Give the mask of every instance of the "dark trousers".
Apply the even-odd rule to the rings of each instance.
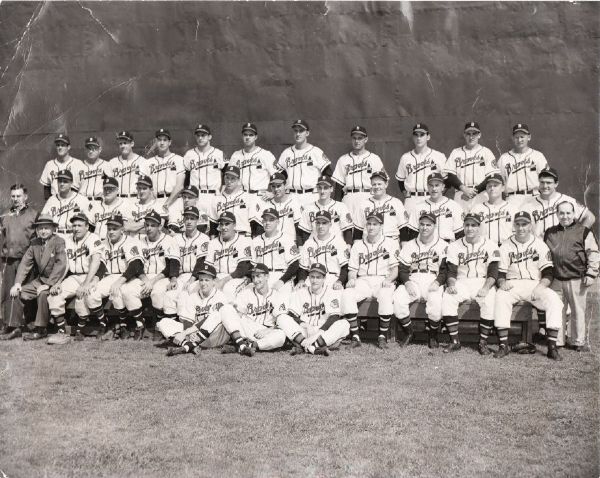
[[[13,258],[2,258],[1,265],[3,271],[2,276],[2,282],[0,300],[0,305],[2,312],[3,325],[11,327],[19,327],[24,325],[23,307],[21,302],[18,298],[12,299],[10,296],[10,290],[14,284],[17,270],[21,259]]]
[[[22,302],[25,306],[28,317],[27,318],[28,321],[32,320],[33,311],[37,301],[37,310],[35,314],[35,327],[47,327],[50,315],[48,303],[48,297],[49,287],[41,282],[37,277],[22,286],[20,297]],[[39,291],[40,286],[44,290]]]

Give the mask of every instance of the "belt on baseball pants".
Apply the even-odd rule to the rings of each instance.
[[[429,193],[425,192],[415,192],[407,191],[409,192],[411,196],[425,196]]]
[[[524,195],[533,194],[533,191],[515,191],[517,192],[512,192],[506,193],[507,196],[516,195]]]
[[[273,269],[272,272],[283,272],[286,270],[284,269]]]
[[[348,189],[344,192],[349,193],[367,192],[369,192],[372,190],[369,188],[365,188],[361,189],[359,188],[357,189]]]
[[[119,196],[123,198],[128,198],[137,197],[137,193],[133,194],[120,194]]]
[[[310,188],[308,189],[290,189],[290,192],[297,193],[307,193],[314,192],[314,188]]]
[[[419,270],[415,271],[415,273],[419,273],[432,274],[437,275],[438,273],[438,272],[425,269],[426,270]]]
[[[67,229],[63,228],[57,228],[57,233],[62,234],[67,234],[71,232]]]
[[[204,194],[212,194],[216,193],[216,190],[212,190],[213,189],[209,190],[199,190],[199,193]]]
[[[246,192],[253,194],[262,193],[266,191],[264,190],[258,190],[250,189]]]
[[[90,201],[102,201],[103,198],[101,196],[99,197],[95,197],[89,196],[86,198]]]
[[[156,198],[165,198],[169,196],[169,194],[165,193],[164,193],[157,194]]]

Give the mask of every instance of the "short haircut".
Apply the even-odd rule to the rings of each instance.
[[[575,212],[575,208],[572,202],[568,201],[565,200],[557,204],[556,209],[558,212],[559,207],[564,204],[566,204],[570,205],[573,212]]]
[[[23,190],[24,193],[27,194],[27,189],[24,185],[20,183],[15,183],[17,184],[13,184],[10,188],[11,191],[20,189]]]

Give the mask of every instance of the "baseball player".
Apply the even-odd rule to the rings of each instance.
[[[570,202],[573,206],[576,221],[581,223],[585,227],[591,228],[595,221],[595,216],[588,208],[578,202],[573,198],[557,191],[558,181],[558,172],[553,168],[548,168],[541,170],[538,176],[539,186],[539,194],[525,201],[522,205],[522,209],[529,212],[534,222],[534,234],[538,237],[543,238],[545,233],[550,227],[558,225],[557,205],[562,202]]]
[[[346,287],[344,298],[348,305],[348,314],[344,316],[349,322],[353,348],[361,345],[357,316],[359,303],[370,297],[376,298],[378,303],[379,325],[378,348],[387,348],[387,334],[393,312],[393,305],[394,283],[397,277],[400,251],[398,242],[383,236],[382,231],[384,220],[382,213],[371,211],[366,220],[367,236],[353,244],[350,254],[348,280]]]
[[[252,254],[252,246],[251,239],[240,235],[236,233],[236,217],[230,210],[221,214],[219,218],[219,236],[209,241],[207,256],[205,262],[215,268],[217,275],[216,287],[223,292],[230,302],[234,301],[237,293],[247,284],[246,278],[251,268]]]
[[[58,193],[58,176],[59,171],[69,170],[74,179],[73,190],[78,191],[80,185],[79,182],[80,175],[79,174],[82,169],[82,162],[78,159],[71,157],[70,152],[71,146],[69,137],[61,133],[55,138],[54,143],[56,150],[56,158],[47,162],[44,168],[39,181],[44,186],[44,199],[47,200],[53,195]]]
[[[112,177],[105,177],[103,181],[103,200],[99,203],[92,203],[90,214],[91,219],[95,224],[95,234],[103,240],[107,238],[108,232],[107,220],[116,214],[120,214],[125,222],[133,220],[133,213],[131,204],[123,199],[119,197],[119,185],[117,180]]]
[[[137,196],[136,185],[138,177],[140,173],[140,166],[145,160],[143,157],[133,152],[134,143],[134,139],[132,134],[126,131],[122,131],[117,134],[116,139],[118,143],[120,154],[108,161],[110,170],[109,176],[114,177],[118,182],[120,186],[119,195],[127,201],[133,204]]]
[[[436,217],[436,233],[442,240],[451,241],[463,236],[463,210],[461,206],[453,200],[443,196],[445,185],[444,179],[440,173],[432,173],[427,179],[429,197],[423,201],[416,204],[413,209],[408,224],[408,233],[406,236],[410,239],[414,238],[418,233],[419,229],[419,218],[425,212],[432,214]]]
[[[417,123],[413,128],[412,137],[415,148],[401,156],[396,174],[400,189],[404,197],[404,205],[407,211],[411,213],[416,203],[423,200],[428,195],[427,184],[427,179],[432,172],[436,172],[441,173],[446,162],[446,158],[444,154],[429,147],[428,142],[431,138],[429,128],[424,123]]]
[[[185,176],[185,169],[182,157],[170,151],[171,141],[171,135],[168,129],[161,128],[155,132],[155,146],[158,152],[155,156],[148,158],[140,164],[139,174],[151,177],[154,193],[161,207],[157,211],[166,213],[171,205],[175,202],[184,186]]]
[[[504,177],[498,173],[492,173],[486,180],[486,193],[489,199],[482,203],[476,203],[472,208],[470,212],[475,215],[479,216],[481,224],[480,226],[482,236],[488,238],[499,246],[505,241],[513,235],[513,220],[514,216],[517,212],[513,206],[503,199],[504,187]]]
[[[479,189],[483,191],[486,177],[494,172],[499,172],[494,154],[486,147],[479,144],[481,137],[481,131],[478,122],[469,122],[465,125],[463,134],[465,143],[462,147],[454,149],[450,154],[444,166],[443,172],[447,177],[448,184],[455,187],[457,191],[453,199],[459,203],[464,210],[468,212],[475,203],[487,200],[485,193],[478,193]]]
[[[544,155],[540,152],[529,147],[531,136],[528,126],[522,123],[517,123],[512,130],[514,148],[509,151],[501,155],[498,161],[498,167],[505,180],[507,199],[517,210],[520,210],[523,203],[538,193],[538,188],[539,184],[538,175],[540,171],[548,167],[547,161]]]
[[[184,212],[185,208],[192,206],[196,207],[199,211],[200,217],[198,221],[198,230],[203,233],[208,233],[208,228],[209,220],[206,205],[199,204],[198,199],[199,193],[197,187],[188,185],[184,187],[180,194],[180,198],[173,203],[169,209],[167,225],[169,230],[176,234],[184,231],[185,227],[185,223]]]
[[[91,204],[100,203],[103,198],[103,189],[104,179],[110,175],[111,171],[108,162],[100,158],[102,150],[99,140],[95,137],[88,137],[85,141],[85,148],[86,156],[82,164],[81,170],[79,172],[79,194],[87,197]]]
[[[48,339],[48,344],[62,345],[67,343],[71,340],[65,333],[65,307],[67,300],[76,297],[74,306],[78,319],[75,335],[75,341],[83,341],[82,329],[86,324],[91,312],[86,304],[85,298],[95,286],[98,281],[97,273],[103,253],[103,245],[100,238],[89,231],[89,222],[87,216],[82,212],[78,212],[70,218],[73,228],[73,233],[65,239],[65,249],[68,263],[67,276],[62,282],[56,284],[49,289],[48,304],[51,316],[58,329],[58,333]]]
[[[299,224],[299,228],[302,232],[301,236],[300,245],[302,245],[309,236],[315,229],[314,222],[317,211],[326,210],[332,215],[332,232],[336,235],[340,236],[350,245],[352,244],[353,234],[353,224],[352,217],[345,204],[336,200],[332,199],[331,194],[333,191],[333,183],[330,177],[326,176],[321,176],[317,183],[317,192],[320,198],[316,201],[305,205],[302,212],[302,217]]]
[[[243,190],[258,197],[256,199],[263,196],[268,190],[270,177],[276,171],[275,165],[276,159],[271,152],[256,145],[258,137],[258,131],[256,125],[252,123],[245,123],[242,127],[242,134],[243,148],[233,153],[229,161],[229,166],[235,166],[240,169],[241,183]]]
[[[383,231],[383,235],[394,240],[398,240],[402,229],[406,227],[408,220],[408,214],[404,206],[400,200],[387,194],[388,177],[385,171],[375,171],[371,177],[371,197],[364,201],[359,208],[362,211],[355,224],[354,237],[355,241],[361,239],[366,226],[366,216],[372,212],[380,213],[384,216]]]
[[[295,242],[279,231],[279,220],[278,212],[274,209],[270,208],[264,210],[262,214],[262,221],[265,232],[252,240],[252,251],[253,255],[252,259],[254,264],[264,264],[270,272],[269,277],[269,288],[281,293],[285,297],[292,293],[293,283],[298,271],[300,254],[298,247]]]
[[[498,358],[505,357],[509,352],[508,343],[508,334],[510,326],[513,305],[520,301],[527,301],[537,308],[546,312],[546,331],[548,343],[547,357],[554,360],[561,360],[556,344],[558,333],[561,326],[563,303],[557,294],[548,287],[553,279],[553,266],[551,253],[544,241],[534,236],[531,231],[532,227],[530,214],[525,211],[519,211],[514,218],[515,235],[500,246],[500,260],[497,284],[498,288],[495,301],[494,314],[500,347],[494,356]]]
[[[255,197],[242,189],[240,182],[240,170],[237,166],[227,165],[224,171],[224,179],[225,185],[220,195],[215,196],[211,203],[209,212],[210,228],[210,236],[215,237],[218,233],[217,228],[220,216],[223,212],[230,211],[236,216],[236,233],[250,238],[251,233],[250,217],[253,213],[255,206],[254,202]]]
[[[77,211],[89,213],[91,205],[87,198],[72,191],[73,177],[71,170],[62,170],[57,173],[56,178],[58,186],[58,192],[50,197],[46,202],[41,213],[50,215],[57,224],[57,234],[65,239],[71,234],[72,226],[71,219]]]
[[[225,329],[230,335],[239,353],[250,357],[254,355],[257,350],[274,350],[282,347],[286,340],[286,334],[275,325],[280,315],[287,313],[286,301],[290,297],[269,289],[269,268],[264,264],[260,263],[253,266],[251,273],[253,286],[245,288],[237,297],[234,305],[238,314],[222,317],[222,322]]]
[[[418,237],[406,243],[400,251],[398,280],[400,284],[393,295],[394,314],[405,334],[404,339],[399,344],[403,346],[408,345],[413,337],[413,329],[410,317],[410,303],[419,300],[425,300],[428,319],[425,326],[429,336],[428,344],[429,348],[437,348],[439,345],[437,336],[442,315],[441,306],[443,290],[440,286],[446,282],[446,273],[442,265],[446,255],[447,243],[436,235],[436,225],[437,217],[432,213],[424,212],[419,219],[419,233]]]
[[[341,199],[352,215],[353,222],[357,221],[361,212],[359,205],[370,197],[371,183],[371,176],[373,172],[385,170],[380,157],[366,149],[368,138],[367,130],[363,126],[357,125],[350,130],[352,151],[341,156],[337,162],[332,177],[336,184],[335,199]]]
[[[199,123],[196,127],[194,132],[197,146],[187,151],[184,156],[184,166],[189,177],[189,184],[199,189],[199,204],[209,204],[213,196],[220,192],[222,183],[222,172],[227,162],[224,156],[223,151],[211,145],[212,135],[210,127]]]
[[[215,267],[204,262],[199,270],[198,283],[198,290],[190,295],[189,299],[184,302],[179,312],[179,321],[172,319],[163,319],[157,326],[160,332],[169,340],[177,346],[167,349],[167,356],[190,353],[199,354],[201,347],[206,348],[222,346],[229,341],[229,337],[222,324],[224,318],[236,316],[236,311],[222,291],[218,290],[215,279],[217,274]]]
[[[443,351],[447,353],[460,350],[461,346],[458,334],[458,307],[464,301],[473,300],[478,303],[480,311],[479,335],[479,354],[486,355],[491,354],[487,344],[487,340],[494,323],[494,317],[495,283],[498,276],[499,250],[496,243],[480,235],[480,216],[468,212],[464,219],[464,237],[448,244],[446,259],[446,268],[447,272],[446,287],[442,299],[442,316],[452,342]]]
[[[292,296],[287,314],[280,315],[277,320],[277,326],[282,329],[294,345],[293,354],[306,352],[328,356],[330,355],[329,347],[335,347],[348,335],[350,328],[348,321],[341,318],[341,291],[334,289],[326,284],[327,269],[323,264],[313,263],[309,270],[309,286],[297,289]]]
[[[262,214],[265,209],[275,209],[279,214],[279,225],[280,231],[290,240],[295,241],[301,233],[299,229],[299,223],[302,217],[302,205],[296,195],[287,194],[285,187],[286,177],[281,173],[276,173],[271,176],[269,187],[272,197],[268,198],[266,196],[257,202],[254,208],[254,213],[251,218],[252,230],[253,238],[261,234],[264,230],[262,223]]]
[[[137,195],[138,199],[130,206],[131,215],[125,226],[125,231],[129,234],[140,239],[146,234],[145,227],[145,217],[152,211],[158,211],[163,219],[166,219],[166,213],[154,195],[152,178],[144,175],[139,175],[136,184]]]
[[[331,163],[322,149],[307,142],[310,134],[310,129],[308,123],[303,120],[299,119],[292,124],[292,128],[294,132],[294,145],[287,148],[282,152],[276,164],[276,168],[280,171],[285,171],[287,175],[287,187],[291,193],[296,194],[301,204],[309,203],[317,200],[318,198],[315,192],[316,183],[320,175],[326,175],[331,176]]]
[[[331,229],[332,218],[330,212],[322,210],[315,215],[315,224],[316,232],[312,234],[300,249],[300,268],[298,272],[298,288],[302,288],[312,265],[316,263],[319,263],[325,266],[326,276],[326,285],[331,287],[335,290],[342,290],[348,278],[348,263],[350,256],[350,248],[341,237],[332,234]]]
[[[117,212],[106,220],[107,236],[103,243],[103,253],[101,257],[101,264],[97,273],[99,281],[85,298],[86,305],[92,315],[97,317],[101,327],[99,336],[103,340],[124,338],[127,330],[127,316],[136,316],[139,311],[141,295],[143,284],[139,277],[144,273],[144,262],[141,243],[135,238],[129,236],[124,233],[124,217]],[[103,299],[110,298],[118,317],[114,329],[109,327],[103,304]],[[122,290],[126,284],[130,285],[126,294]]]

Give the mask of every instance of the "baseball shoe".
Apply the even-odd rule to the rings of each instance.
[[[431,330],[428,339],[428,348],[432,349],[436,349],[439,348],[439,342],[437,337],[437,333],[433,334],[432,335]]]
[[[62,333],[57,333],[53,335],[48,338],[47,344],[52,345],[63,345],[67,344],[71,341],[71,337],[65,333],[64,332]]]
[[[46,330],[42,330],[38,330],[30,333],[23,334],[23,337],[22,335],[24,341],[29,341],[40,340],[46,338],[48,335]]]
[[[226,344],[222,347],[221,352],[223,354],[230,354],[237,353],[235,346],[228,344]]]
[[[114,330],[112,338],[114,340],[119,340],[124,339],[128,336],[128,332],[126,328],[124,327],[119,327]]]
[[[404,347],[410,344],[412,341],[414,337],[414,330],[412,324],[407,327],[408,328],[403,328],[404,333],[404,337],[402,339],[398,338],[397,340],[398,344],[400,347]]]
[[[106,341],[111,339],[114,337],[115,331],[111,329],[108,329],[104,328],[103,330],[98,333],[98,339],[102,341]]]
[[[257,349],[256,344],[255,342],[251,342],[245,341],[243,345],[243,346],[240,347],[240,354],[245,356],[252,357],[255,355]]]
[[[352,338],[350,346],[352,348],[357,348],[362,346],[362,343],[359,336],[357,335],[353,335]]]
[[[190,352],[192,354],[195,356],[199,356],[201,353],[201,349],[200,345],[195,345]]]
[[[12,340],[16,338],[22,337],[22,332],[20,328],[14,328],[13,330],[4,334],[0,336],[0,340],[6,341],[8,340]]]
[[[142,326],[143,327],[136,327],[136,329],[132,332],[131,336],[135,341],[139,341],[143,340],[146,328]]]
[[[562,361],[562,357],[560,355],[557,347],[555,346],[550,346],[548,347],[547,356],[548,358],[557,361]]]
[[[480,355],[489,355],[492,353],[488,346],[487,341],[481,340],[480,340],[478,344],[478,350]]]
[[[314,355],[322,355],[327,357],[330,356],[330,352],[328,347],[326,346],[322,347],[319,347],[315,348]]]
[[[461,349],[461,345],[459,341],[457,340],[458,341],[453,341],[446,347],[443,350],[444,353],[449,353],[457,351]]]
[[[294,344],[294,345],[291,351],[290,350],[290,355],[292,356],[304,354],[305,352],[304,348],[298,345]]]
[[[507,344],[501,344],[498,349],[494,354],[494,358],[502,358],[506,356],[510,353],[510,350]]]
[[[577,346],[573,346],[573,350],[579,352],[590,352],[591,350],[589,345],[575,345]]]
[[[75,341],[82,341],[84,340],[84,336],[82,334],[80,330],[77,330],[73,339]]]
[[[386,337],[380,336],[377,341],[377,347],[381,349],[388,349],[388,345]]]
[[[166,356],[170,357],[175,355],[182,354],[186,354],[187,352],[185,348],[180,346],[176,347],[169,347],[166,353]]]

